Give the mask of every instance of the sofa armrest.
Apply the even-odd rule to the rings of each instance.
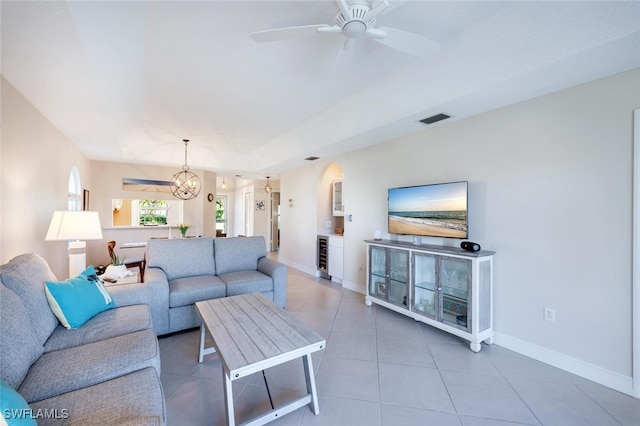
[[[258,262],[258,271],[272,277],[274,285],[274,302],[284,308],[286,305],[287,279],[287,267],[283,264],[267,257],[261,257]]]
[[[147,267],[145,270],[145,276],[144,283],[157,282],[168,286],[168,280],[167,276],[164,271],[160,268],[154,267]]]
[[[147,288],[150,307],[155,331],[158,336],[169,333],[169,287],[167,275],[161,268],[151,267],[146,267],[144,278],[144,283]]]
[[[117,306],[127,306],[139,304],[149,304],[149,299],[147,290],[147,286],[141,283],[134,284],[123,284],[107,285],[105,286]]]

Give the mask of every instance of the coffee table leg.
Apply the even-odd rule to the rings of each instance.
[[[199,353],[198,362],[201,363],[203,362],[204,351],[205,337],[205,326],[203,322],[200,327],[200,334]]]
[[[233,400],[232,382],[228,372],[223,371],[224,377],[224,392],[225,406],[227,421],[228,426],[235,426],[235,418]]]
[[[307,391],[311,396],[310,408],[314,412],[315,416],[319,414],[319,406],[317,397],[315,380],[313,367],[312,363],[311,354],[308,354],[303,357],[303,361]]]

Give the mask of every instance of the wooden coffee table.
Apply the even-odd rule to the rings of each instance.
[[[195,304],[202,321],[200,331],[199,362],[203,361],[203,355],[217,352],[223,366],[225,408],[229,426],[235,426],[232,382],[241,378],[297,358],[303,358],[303,362],[307,391],[306,395],[283,406],[278,407],[243,424],[260,425],[265,424],[306,405],[310,405],[311,410],[318,416],[319,409],[311,354],[325,348],[326,340],[260,293],[254,293],[199,302]],[[208,348],[204,347],[206,331],[212,336],[213,346]]]

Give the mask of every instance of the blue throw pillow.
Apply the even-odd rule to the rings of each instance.
[[[0,424],[2,424],[2,419],[8,426],[36,426],[37,424],[32,415],[32,412],[29,406],[22,396],[4,382],[0,380],[0,418]]]
[[[76,277],[60,282],[45,282],[45,290],[49,306],[62,325],[68,329],[78,328],[99,313],[115,306],[114,302],[104,285],[98,280],[93,264]]]

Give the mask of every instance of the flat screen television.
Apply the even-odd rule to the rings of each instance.
[[[467,207],[468,191],[468,181],[456,182],[394,188],[388,189],[388,233],[393,234],[453,238],[468,239]]]

